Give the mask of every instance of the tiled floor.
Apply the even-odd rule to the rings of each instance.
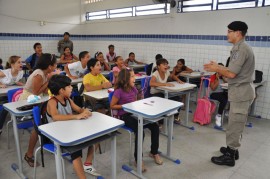
[[[249,118],[249,122],[253,122],[253,127],[245,129],[243,134],[242,145],[240,149],[240,158],[236,163],[236,167],[219,166],[215,165],[210,162],[210,158],[214,155],[221,155],[218,151],[220,147],[225,145],[225,134],[224,132],[213,129],[212,125],[206,126],[200,126],[191,122],[190,124],[195,126],[195,132],[177,125],[174,126],[174,135],[172,155],[180,159],[182,164],[178,165],[165,159],[163,166],[157,166],[148,155],[150,144],[150,140],[149,131],[146,130],[146,135],[144,143],[144,158],[145,164],[148,170],[144,175],[148,178],[162,179],[179,178],[185,178],[192,179],[196,178],[209,179],[243,179],[249,178],[264,179],[270,179],[270,174],[269,170],[270,162],[270,121],[262,119]],[[14,143],[13,132],[10,132],[11,140],[11,149],[7,150],[7,134],[5,129],[0,138],[1,143],[0,148],[1,161],[0,164],[0,179],[11,179],[18,178],[11,168],[11,164],[17,160]],[[121,169],[122,164],[128,163],[128,146],[129,140],[128,135],[125,131],[119,130],[123,133],[117,139],[117,179],[130,179],[137,178]],[[102,154],[96,154],[96,167],[98,172],[102,173],[104,178],[110,178],[111,171],[110,158],[110,141],[102,142],[102,148],[106,152]],[[37,178],[46,179],[48,178],[52,179],[56,178],[54,156],[45,152],[45,168],[38,167],[38,173]],[[28,144],[29,134],[20,132],[21,138],[21,142],[22,154],[24,154]],[[66,162],[66,169],[67,179],[76,178],[72,168],[72,164]],[[24,161],[23,166],[26,176],[32,179],[33,170]],[[160,135],[160,151],[166,151],[166,138]],[[190,114],[190,119],[192,118],[192,114]],[[88,178],[94,178],[89,175]]]

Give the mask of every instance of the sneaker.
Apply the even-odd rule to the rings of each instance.
[[[91,165],[88,166],[84,165],[83,166],[85,172],[90,174],[94,176],[101,176],[101,174],[97,173],[95,168]]]
[[[221,115],[219,114],[218,113],[215,117],[216,122],[215,120],[216,126],[221,127]]]

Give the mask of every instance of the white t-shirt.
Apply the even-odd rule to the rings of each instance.
[[[0,83],[7,85],[14,85],[15,83],[20,81],[23,77],[23,71],[19,71],[18,75],[14,77],[12,76],[11,72],[11,68],[3,70],[0,70],[1,71],[5,74],[5,77],[1,78],[0,79]]]
[[[160,76],[158,70],[157,70],[151,75],[156,77],[156,82],[163,83],[167,83],[167,81],[170,75],[170,73],[168,70],[165,74],[165,78],[163,80]],[[150,93],[152,94],[159,93],[162,91],[156,89],[156,87],[151,87]]]
[[[84,69],[82,66],[81,61],[77,61],[79,62],[73,62],[75,63],[68,64],[68,68],[70,72],[71,75],[74,76],[78,77],[82,77],[87,69],[87,65]]]

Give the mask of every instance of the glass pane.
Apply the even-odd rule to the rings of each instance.
[[[198,7],[191,7],[183,8],[183,12],[187,12],[198,11],[210,11],[211,10],[211,6],[200,6]]]
[[[106,15],[101,15],[103,16],[95,16],[89,17],[89,20],[93,20],[102,19],[106,19]]]
[[[188,1],[184,1],[183,4],[184,6],[188,5],[192,5],[205,4],[212,4],[212,0],[202,0],[204,1],[200,0],[192,0]]]
[[[149,11],[142,11],[136,12],[137,17],[138,16],[147,15],[162,14],[165,14],[165,11],[163,10],[153,10]]]
[[[231,9],[240,8],[255,7],[255,2],[244,2],[242,3],[234,3],[228,4],[218,5],[218,9]]]
[[[154,4],[156,5],[151,5],[141,6],[137,6],[136,9],[138,11],[146,10],[157,9],[165,8],[165,4]]]
[[[118,13],[131,12],[132,10],[132,8],[124,8],[120,9],[116,9],[110,10],[111,15],[113,13]]]
[[[105,15],[106,13],[106,11],[99,11],[97,12],[92,12],[87,14],[90,16],[94,16],[101,15]]]
[[[124,13],[118,14],[110,14],[110,18],[114,18],[123,17],[131,17],[132,16],[132,12],[128,13]]]

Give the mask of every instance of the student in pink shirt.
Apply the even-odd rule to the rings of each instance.
[[[113,67],[112,72],[113,70],[113,79],[112,84],[114,84],[117,80],[118,75],[121,70],[126,68],[126,66],[125,66],[123,58],[121,56],[117,56],[115,59],[115,64],[118,66]]]

